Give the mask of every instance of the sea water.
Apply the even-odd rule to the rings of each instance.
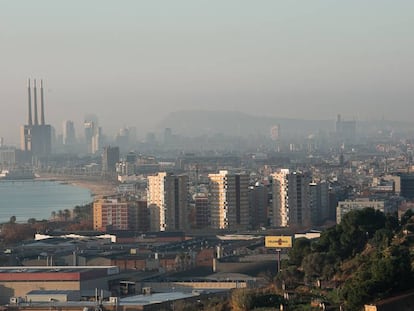
[[[71,185],[54,181],[26,180],[6,181],[2,180],[0,183],[0,223],[8,222],[12,216],[16,216],[16,222],[22,223],[31,218],[35,218],[37,220],[50,219],[54,210],[57,214],[59,210],[71,209],[78,205],[82,205],[90,203],[93,199],[89,190]]]

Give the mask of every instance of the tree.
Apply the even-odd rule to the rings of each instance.
[[[290,266],[282,270],[276,277],[279,284],[283,283],[287,287],[294,287],[298,284],[302,282],[304,277],[304,273],[296,267],[294,266]]]
[[[22,240],[32,239],[34,234],[34,230],[30,225],[26,224],[8,223],[10,224],[5,224],[2,228],[1,235],[6,245],[7,244],[12,244],[14,243],[24,241]]]
[[[339,226],[342,228],[342,232],[340,236],[340,240],[343,252],[341,258],[345,259],[358,253],[364,248],[367,241],[372,238],[376,231],[385,227],[386,220],[385,216],[381,211],[375,210],[372,208],[366,208],[362,210],[356,210],[348,212],[343,218]]]
[[[373,237],[370,241],[371,244],[376,247],[382,249],[386,248],[391,245],[390,244],[394,235],[393,231],[392,231],[388,229],[381,229],[377,231],[376,231]]]
[[[63,216],[64,214],[62,210],[59,210],[57,213],[59,221],[62,221],[63,220]]]
[[[362,305],[377,299],[385,297],[393,293],[411,288],[413,277],[411,265],[411,261],[408,248],[400,245],[392,245],[383,251],[375,253],[362,264],[359,267],[355,274],[345,282],[342,292],[342,296],[345,301],[350,310],[359,310]]]
[[[246,311],[253,310],[257,308],[273,307],[285,301],[281,296],[274,293],[268,290],[263,290],[241,289],[237,289],[232,292],[230,302],[232,310],[239,311]]]
[[[401,218],[401,225],[405,225],[411,220],[414,215],[414,214],[413,210],[409,209],[408,209]]]
[[[69,209],[65,209],[63,212],[63,217],[64,221],[68,221],[70,219],[71,215],[71,213]]]
[[[10,217],[9,223],[11,224],[15,224],[16,222],[16,215],[15,217],[14,215]]]
[[[308,280],[311,280],[319,278],[328,279],[335,273],[337,260],[332,254],[326,253],[312,253],[303,258],[302,265],[305,276]]]
[[[289,263],[295,265],[299,267],[301,265],[303,258],[311,252],[311,242],[309,239],[305,238],[298,238],[300,239],[296,239],[292,247],[289,252]]]

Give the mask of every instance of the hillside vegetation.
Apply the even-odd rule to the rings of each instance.
[[[301,286],[311,290],[317,284],[325,290],[319,289],[319,294],[323,299],[331,304],[344,306],[346,310],[360,310],[364,304],[374,302],[379,299],[410,289],[413,279],[413,251],[412,232],[414,228],[414,212],[408,211],[402,218],[400,223],[395,216],[385,215],[379,211],[369,208],[363,210],[353,211],[346,214],[341,223],[323,232],[318,240],[312,242],[306,239],[297,239],[289,253],[289,259],[285,264],[283,271],[278,275],[278,280],[294,290]]]

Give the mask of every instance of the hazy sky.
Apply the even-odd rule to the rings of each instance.
[[[334,119],[338,112],[346,118],[411,120],[414,113],[414,1],[410,0],[298,0],[163,0],[132,1],[76,0],[65,1],[51,0],[0,0],[0,135],[10,144],[18,141],[20,125],[27,121],[27,78],[43,78],[45,86],[46,121],[61,132],[61,122],[66,119],[75,120],[77,133],[81,132],[81,122],[87,113],[96,113],[105,132],[111,137],[121,126],[135,126],[139,129],[151,128],[169,112],[184,109],[214,109],[237,110],[253,114],[318,119]]]

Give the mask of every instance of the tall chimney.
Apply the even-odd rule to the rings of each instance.
[[[43,80],[41,80],[41,87],[40,85],[41,89],[40,88],[41,92],[41,112],[40,110],[41,114],[41,125],[45,125],[44,110],[44,99],[43,84]]]
[[[36,83],[36,79],[34,79],[34,125],[39,125],[38,119],[37,102],[37,96]]]
[[[31,96],[30,81],[30,77],[28,80],[28,125],[31,126],[32,126],[32,118],[31,101]]]

